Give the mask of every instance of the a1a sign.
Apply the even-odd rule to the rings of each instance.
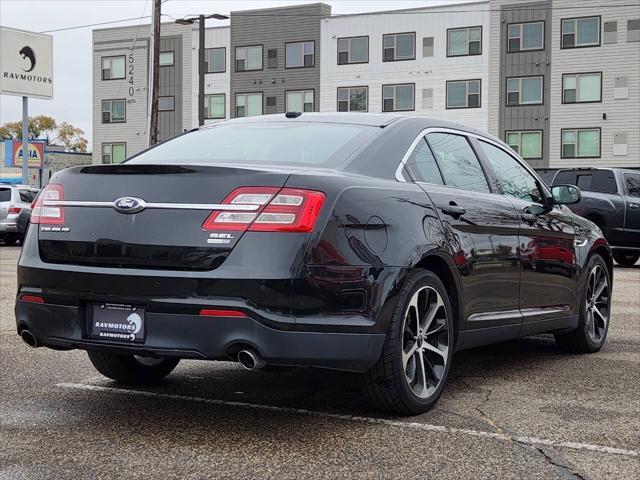
[[[44,150],[45,142],[37,141],[29,141],[28,164],[30,168],[43,168],[44,164]],[[11,160],[11,166],[16,167],[22,167],[24,155],[21,141],[13,141]]]

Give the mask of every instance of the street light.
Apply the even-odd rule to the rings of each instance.
[[[198,116],[199,126],[204,125],[204,86],[205,64],[205,20],[212,18],[218,20],[225,20],[230,18],[222,14],[215,13],[208,15],[201,15],[174,20],[176,24],[185,25],[189,25],[198,22],[199,24],[199,50],[198,54],[199,60],[199,66],[198,70],[199,78],[198,109]]]

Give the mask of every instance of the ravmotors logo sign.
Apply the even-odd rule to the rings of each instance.
[[[53,97],[52,40],[51,36],[2,27],[0,31],[0,43],[2,51],[0,57],[0,90],[2,94],[15,95],[48,99]]]
[[[35,67],[36,65],[36,61],[35,54],[32,48],[28,46],[24,46],[19,52],[23,59],[28,59],[29,63],[29,68],[25,69],[23,67],[23,71],[27,72],[31,72]]]

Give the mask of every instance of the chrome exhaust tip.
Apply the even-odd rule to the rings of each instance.
[[[254,349],[242,349],[237,355],[238,362],[242,365],[241,366],[247,370],[258,370],[263,368],[267,365],[265,361]]]
[[[22,339],[25,343],[31,347],[35,348],[41,346],[36,338],[29,330],[25,329],[21,331],[20,335]]]

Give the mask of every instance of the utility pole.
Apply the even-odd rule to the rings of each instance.
[[[28,99],[27,95],[22,97],[23,108],[22,131],[22,183],[25,185],[29,185],[29,159],[28,118]]]
[[[158,109],[159,87],[159,68],[160,46],[161,3],[161,0],[154,0],[153,26],[152,67],[152,80],[151,113],[149,133],[149,146],[156,144],[158,136]]]

